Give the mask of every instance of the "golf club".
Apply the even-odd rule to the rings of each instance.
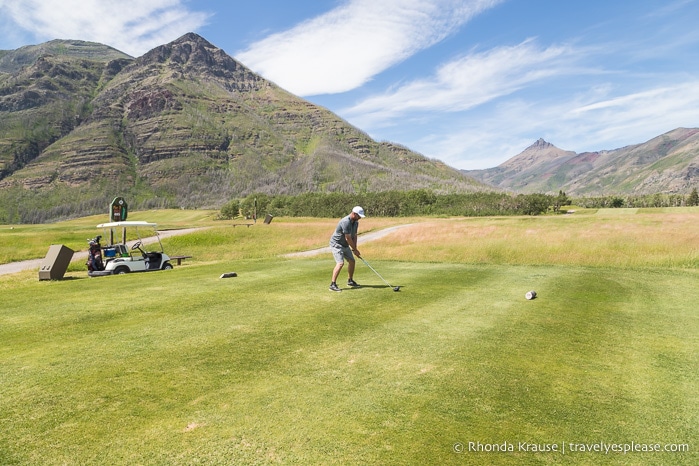
[[[393,286],[389,283],[362,257],[359,257],[365,265],[371,269],[385,284],[392,288],[394,292],[396,292],[400,291],[400,286]]]

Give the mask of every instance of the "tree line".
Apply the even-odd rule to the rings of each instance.
[[[267,214],[275,216],[332,218],[347,215],[352,206],[361,205],[370,215],[388,217],[432,215],[437,216],[488,216],[511,215],[537,215],[550,211],[558,211],[562,205],[567,205],[571,202],[563,192],[558,195],[538,194],[512,194],[493,192],[479,192],[459,194],[439,194],[426,189],[408,191],[387,191],[356,194],[344,193],[306,193],[298,195],[283,195],[251,194],[242,199],[231,200],[221,208],[220,219],[230,219],[241,215],[247,218],[260,217]]]
[[[644,195],[620,195],[597,197],[587,197],[575,199],[573,203],[579,207],[588,208],[638,208],[661,207],[682,207],[699,206],[699,195],[697,188],[693,188],[689,195],[661,193]]]
[[[582,208],[631,208],[699,206],[699,195],[695,187],[690,194],[615,195],[596,197],[569,198],[562,190],[557,195],[545,194],[515,194],[499,192],[479,192],[456,194],[440,194],[427,189],[400,191],[369,192],[357,194],[333,192],[329,193],[306,193],[298,195],[272,195],[259,193],[228,201],[220,208],[219,219],[231,219],[242,215],[248,218],[263,217],[268,213],[274,216],[335,218],[347,215],[348,209],[355,205],[362,205],[370,215],[391,217],[410,216],[485,216],[536,215],[562,212],[564,206],[573,204]],[[0,191],[0,224],[17,223],[47,223],[104,212],[114,196],[113,189],[104,188],[103,193],[58,189],[39,196],[19,187]],[[122,196],[128,199],[131,210],[178,208],[198,208],[191,205],[183,205],[182,199],[172,196],[162,196],[146,189],[118,189]]]
[[[480,192],[456,194],[439,194],[426,189],[406,191],[388,191],[356,194],[344,193],[308,193],[297,195],[286,195],[250,194],[244,198],[231,200],[222,207],[219,216],[222,220],[243,216],[250,219],[268,214],[275,216],[332,218],[344,216],[353,205],[361,205],[370,215],[390,217],[433,215],[438,216],[489,216],[534,215],[565,212],[564,207],[572,204],[584,208],[631,208],[699,206],[699,195],[695,187],[689,195],[675,194],[665,194],[589,197],[571,198],[561,190],[557,195],[547,194],[514,194],[499,192]]]

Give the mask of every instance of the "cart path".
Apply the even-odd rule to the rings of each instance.
[[[0,275],[10,274],[33,269],[38,271],[44,259],[41,258],[4,264],[0,264]],[[384,229],[363,234],[358,237],[358,245],[371,241],[379,239],[399,229],[413,225],[415,224],[407,224],[390,227]],[[330,253],[330,247],[326,247],[316,249],[286,254],[281,257],[289,258],[310,257],[325,253]],[[205,228],[194,228],[160,231],[159,235],[161,239],[174,236],[186,234],[205,229]],[[70,261],[87,260],[88,250],[83,251],[76,251]],[[157,242],[157,236],[143,238],[143,244],[151,244]],[[127,242],[129,248],[136,240]]]
[[[41,258],[4,264],[0,264],[0,275],[4,275],[34,269],[38,272],[44,259],[45,258]],[[161,239],[173,236],[186,234],[201,230],[206,228],[187,228],[189,229],[166,230],[158,232]],[[81,260],[87,260],[88,250],[83,251],[76,251],[73,255],[71,262]],[[143,238],[143,244],[150,244],[158,242],[158,236],[152,236],[150,237]],[[138,240],[127,241],[127,246],[130,247]]]
[[[371,241],[379,239],[399,229],[415,225],[414,223],[409,224],[399,225],[367,233],[358,236],[357,241],[358,245]],[[319,248],[311,250],[292,253],[282,255],[281,257],[290,258],[309,257],[325,253],[330,253],[330,247]]]

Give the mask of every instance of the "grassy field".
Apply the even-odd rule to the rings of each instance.
[[[166,250],[195,256],[173,271],[89,279],[80,263],[72,265],[65,280],[39,283],[35,270],[0,277],[0,422],[0,464],[185,464],[500,464],[507,465],[574,464],[697,464],[699,439],[699,270],[699,210],[670,209],[642,211],[583,211],[570,216],[466,219],[364,219],[360,232],[402,223],[414,224],[360,248],[372,265],[401,291],[396,294],[360,263],[355,277],[364,287],[332,294],[327,288],[333,263],[329,255],[300,259],[281,259],[279,254],[325,246],[336,219],[275,219],[271,224],[232,228],[229,222],[214,222],[212,212],[184,213],[174,222],[172,212],[133,213],[134,220],[153,220],[169,228],[200,226],[208,229],[164,241]],[[85,241],[100,220],[94,218],[43,226],[24,226],[0,233],[3,252],[10,233],[23,258],[42,257],[46,243]],[[523,295],[535,289],[539,297],[528,302]],[[219,279],[221,273],[234,271],[237,278]]]

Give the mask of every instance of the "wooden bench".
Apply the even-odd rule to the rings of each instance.
[[[182,260],[193,257],[191,256],[170,256],[170,259],[173,260],[177,260],[177,265],[180,267]]]
[[[247,226],[248,228],[254,224],[252,223],[240,223],[236,224],[232,224],[233,227],[240,226]]]

